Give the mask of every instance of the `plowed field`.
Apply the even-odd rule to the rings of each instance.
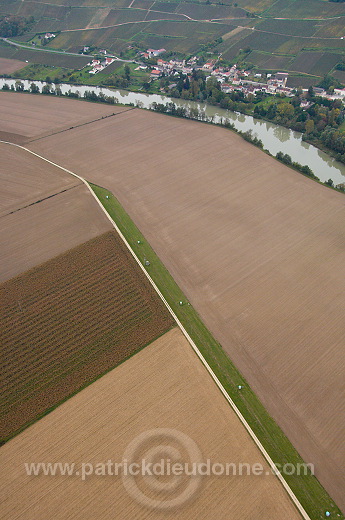
[[[42,96],[33,96],[29,94],[21,93],[20,104],[20,109],[18,103],[19,97],[12,92],[0,92],[0,139],[15,142],[12,136],[19,135],[19,143],[22,144],[25,140],[47,134],[68,129],[73,126],[81,125],[93,120],[128,110],[128,107],[105,106],[100,104],[84,103],[78,100],[54,97]]]
[[[316,465],[316,475],[340,506],[344,507],[345,466],[344,435],[344,319],[345,301],[344,196],[320,185],[281,164],[228,130],[135,109],[111,118],[32,143],[34,150],[113,192],[147,239],[209,328],[302,456]]]

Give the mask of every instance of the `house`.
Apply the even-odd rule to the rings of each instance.
[[[324,96],[326,93],[326,91],[322,88],[317,87],[313,87],[313,91],[316,96]]]
[[[154,69],[151,72],[151,78],[159,78],[162,74],[162,72],[160,70]]]
[[[305,110],[306,109],[313,105],[312,104],[311,102],[305,99],[302,99],[301,104],[300,102],[300,107]]]
[[[229,93],[233,91],[234,89],[232,85],[226,84],[222,84],[221,87],[222,92],[227,93]]]
[[[171,68],[182,69],[185,65],[185,60],[179,60],[173,59],[169,62],[171,66]]]
[[[345,88],[340,89],[336,88],[334,90],[334,94],[337,96],[341,97],[345,97]]]
[[[106,66],[111,64],[114,60],[113,58],[107,57],[105,60],[105,64]]]
[[[269,81],[268,83],[272,81],[278,84],[279,86],[286,87],[287,80],[289,75],[290,74],[286,73],[277,72]]]
[[[48,39],[55,38],[55,34],[47,32],[44,36],[45,39]]]
[[[147,49],[147,53],[149,56],[150,57],[156,57],[165,52],[166,52],[166,50],[162,48],[160,49]]]

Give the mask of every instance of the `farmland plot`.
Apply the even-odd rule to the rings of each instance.
[[[54,53],[44,52],[28,48],[26,49],[13,46],[0,41],[0,57],[3,58],[13,59],[21,61],[27,61],[52,66],[59,66],[68,68],[69,67],[79,69],[83,68],[88,62],[89,58],[85,56],[70,56],[59,53]],[[31,34],[30,38],[35,35]],[[47,30],[45,28],[41,30]]]
[[[19,210],[32,204],[40,200],[48,198],[58,193],[63,192],[81,183],[77,178],[68,175],[60,169],[46,163],[33,155],[28,155],[28,153],[20,148],[0,143],[1,164],[0,169],[0,181],[1,185],[0,202],[0,217]]]
[[[266,520],[298,520],[300,516],[275,476],[270,473],[269,468],[259,451],[203,367],[180,331],[175,328],[79,393],[1,448],[1,476],[4,493],[2,508],[2,520],[35,520],[45,518],[80,520],[147,519],[153,520],[192,519],[209,520],[211,510],[213,518],[239,518],[243,520],[262,518]],[[138,434],[157,428],[167,428],[180,431],[196,443],[204,458],[221,464],[232,463],[262,464],[264,475],[207,476],[203,480],[197,493],[178,509],[162,511],[145,507],[131,498],[124,489],[120,476],[91,476],[83,482],[78,476],[32,477],[25,475],[24,462],[43,461],[72,461],[78,465],[87,461],[93,464],[109,460],[121,462],[126,447]],[[188,463],[193,460],[179,444],[163,437],[165,444],[180,449],[179,461]],[[147,444],[146,449],[159,446],[159,441]],[[138,486],[144,484],[138,477]],[[181,478],[182,490],[186,484]],[[177,496],[182,491],[178,487]]]
[[[25,62],[24,62],[17,60],[8,59],[4,58],[0,58],[0,74],[10,74],[22,68],[26,65]]]
[[[316,463],[318,478],[339,503],[343,504],[344,471],[345,455],[342,440],[345,434],[342,418],[342,372],[344,365],[343,295],[345,291],[343,235],[344,206],[342,195],[319,185],[282,165],[226,130],[140,111],[134,110],[107,120],[33,143],[34,149],[109,189],[116,195],[235,364],[240,369],[262,401],[303,457]],[[116,156],[116,169],[108,169]]]
[[[323,21],[309,20],[285,20],[269,19],[269,18],[259,23],[256,27],[259,30],[270,32],[278,34],[283,34],[293,36],[313,36],[316,30],[327,22]]]
[[[10,133],[14,135],[18,134],[20,139],[25,140],[36,138],[40,136],[68,129],[74,126],[81,125],[93,120],[121,112],[129,109],[126,107],[106,106],[98,104],[88,103],[84,103],[77,100],[56,97],[40,96],[33,96],[29,94],[20,93],[20,109],[18,104],[19,100],[18,94],[7,92],[0,92],[0,139],[6,140],[6,134]]]
[[[111,225],[104,215],[100,213],[98,206],[85,186],[81,184],[62,192],[2,217],[0,231],[0,282],[5,281],[72,248],[111,229]]]
[[[314,75],[323,76],[327,74],[340,60],[340,55],[334,53],[330,53],[314,52],[301,52],[296,59],[292,61],[290,65],[288,70],[297,71],[303,70],[303,71]]]
[[[272,7],[265,11],[265,16],[271,17],[303,19],[305,18],[310,19],[318,19],[335,17],[345,15],[345,9],[343,3],[324,2],[317,0],[302,0],[304,2],[292,0],[279,0],[273,3]]]
[[[173,320],[115,231],[110,231],[18,277],[11,279],[0,286],[2,306],[1,315],[2,372],[0,382],[2,396],[0,401],[1,439],[7,439],[59,403],[159,336],[173,325]]]

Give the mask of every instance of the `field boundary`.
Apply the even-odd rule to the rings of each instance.
[[[311,518],[305,510],[295,494],[285,479],[280,473],[275,463],[249,424],[236,404],[231,397],[201,352],[185,328],[168,302],[136,254],[116,223],[110,215],[87,181],[79,175],[69,170],[25,147],[17,144],[6,141],[0,141],[2,143],[18,147],[77,178],[85,184],[99,206],[121,238],[131,254],[137,263],[172,316],[194,351],[231,407],[266,460],[275,474],[304,520],[311,520]]]

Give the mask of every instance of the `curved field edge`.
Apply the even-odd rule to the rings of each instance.
[[[115,222],[134,252],[142,263],[168,303],[237,407],[274,462],[279,468],[285,464],[292,464],[296,467],[305,462],[250,388],[244,378],[206,327],[196,311],[188,301],[183,293],[147,241],[111,192],[104,188],[94,184],[88,183],[109,215]],[[285,480],[301,504],[312,520],[324,517],[326,510],[338,518],[345,519],[343,515],[332,499],[314,476],[309,472],[305,475],[284,475]]]

